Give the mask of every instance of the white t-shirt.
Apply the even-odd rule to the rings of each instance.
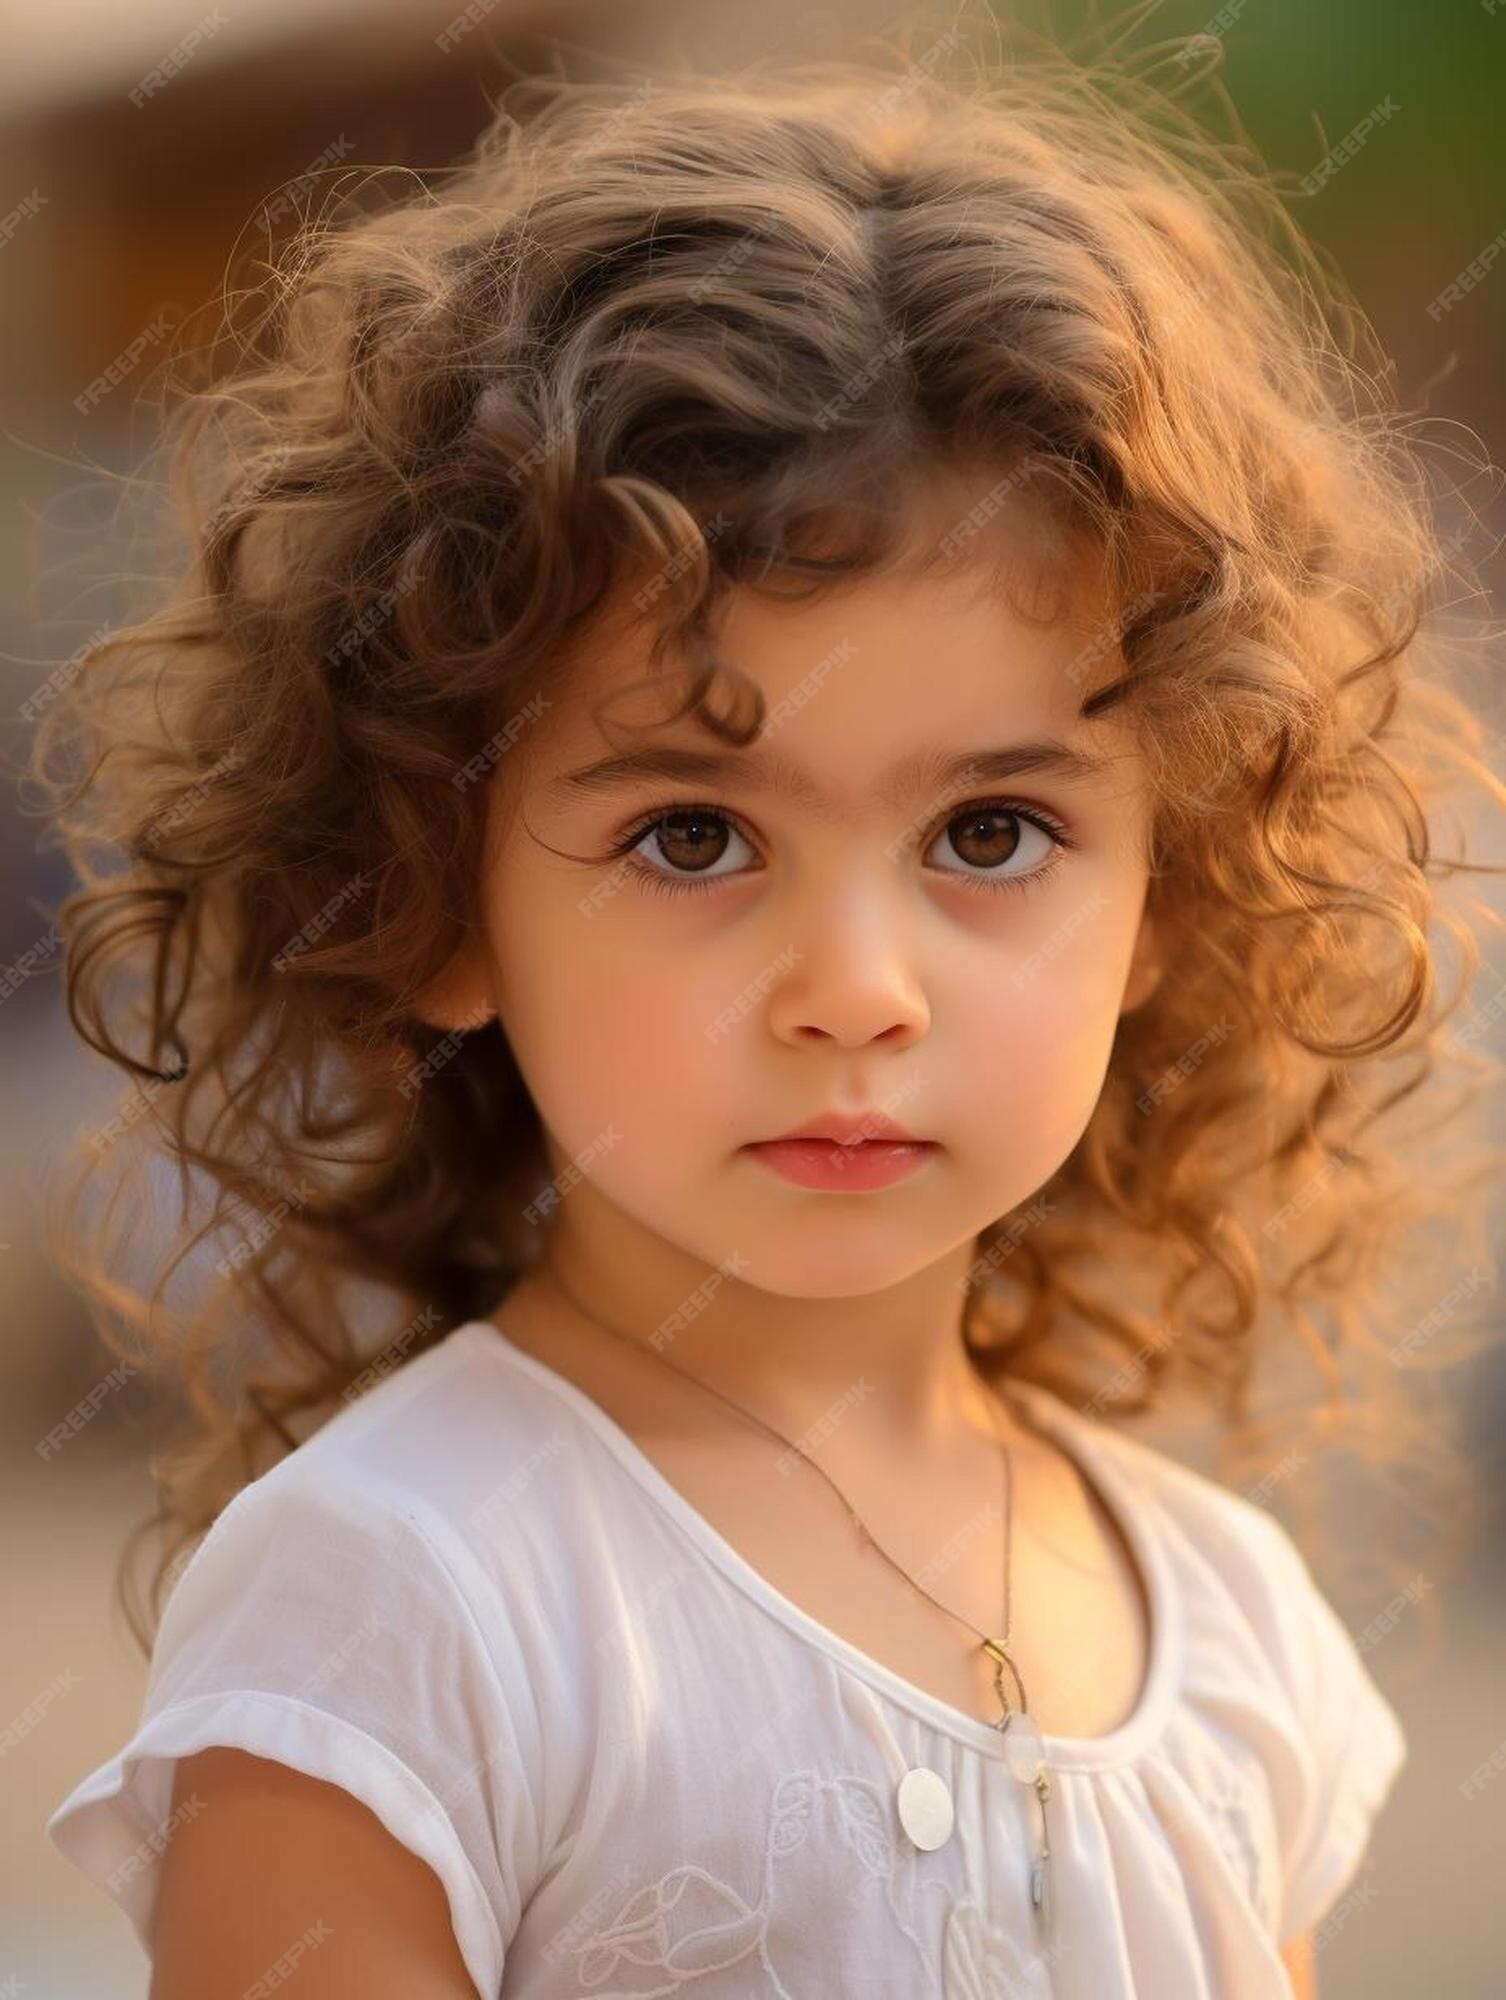
[[[1071,1454],[1130,1540],[1152,1599],[1151,1660],[1140,1703],[1125,1724],[1099,1739],[1046,1738],[1054,1929],[1040,1934],[1028,1890],[1041,1806],[1005,1761],[1005,1738],[987,1722],[917,1688],[825,1627],[768,1583],[667,1480],[620,1426],[575,1385],[477,1320],[389,1375],[231,1501],[182,1573],[163,1614],[138,1731],[58,1806],[45,1829],[60,1851],[119,1902],[146,1946],[171,1808],[174,1760],[209,1745],[233,1745],[343,1786],[438,1873],[477,1994],[519,2000],[687,1995],[687,2000],[987,2000],[1043,1995],[1062,2000],[1269,2000],[1290,1994],[1278,1947],[1324,1917],[1351,1882],[1407,1747],[1398,1722],[1285,1529],[1242,1496],[1036,1387],[1016,1385],[1029,1416]],[[941,1809],[940,1845],[917,1846],[899,1812],[899,1781],[919,1766]]]

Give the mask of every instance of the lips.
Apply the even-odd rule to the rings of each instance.
[[[792,1137],[754,1144],[745,1149],[752,1157],[787,1181],[806,1188],[833,1191],[871,1190],[886,1187],[916,1171],[941,1150],[934,1142],[906,1139],[833,1140],[817,1137]]]
[[[820,1140],[849,1145],[872,1141],[889,1141],[927,1144],[879,1110],[865,1112],[822,1114],[763,1143],[782,1143],[801,1140]]]

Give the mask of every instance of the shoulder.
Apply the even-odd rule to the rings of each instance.
[[[1400,1720],[1371,1673],[1366,1635],[1355,1638],[1321,1587],[1303,1550],[1275,1513],[1138,1436],[1070,1410],[1071,1419],[1145,1498],[1178,1580],[1191,1647],[1186,1692],[1223,1739],[1240,1739],[1257,1756],[1269,1787],[1281,1853],[1280,1939],[1284,1943],[1312,1928],[1331,1908],[1359,1870],[1373,1827],[1408,1754]],[[1302,1453],[1294,1451],[1272,1468],[1264,1486],[1302,1473]]]
[[[1088,1467],[1101,1467],[1143,1504],[1145,1528],[1189,1557],[1254,1608],[1258,1608],[1263,1580],[1303,1562],[1292,1538],[1266,1507],[1183,1460],[1168,1447],[1112,1418],[1095,1414],[1033,1384],[1030,1393]],[[1302,1454],[1293,1452],[1272,1473],[1270,1485],[1297,1468]]]
[[[541,1467],[579,1443],[580,1426],[572,1411],[525,1366],[514,1364],[500,1339],[490,1343],[476,1321],[458,1327],[420,1356],[383,1369],[380,1359],[358,1377],[345,1403],[284,1462],[256,1483],[260,1488],[294,1465],[329,1484],[354,1476],[460,1524],[487,1498],[509,1488],[521,1497]]]
[[[200,1807],[175,1793],[177,1769],[207,1750],[235,1751],[285,1772],[275,1782],[311,1799],[310,1780],[346,1795],[326,1808],[365,1828],[355,1806],[438,1876],[461,1952],[481,1991],[495,1992],[504,1948],[572,1801],[573,1768],[546,1739],[544,1713],[560,1681],[558,1635],[538,1610],[538,1597],[480,1561],[463,1509],[496,1488],[536,1433],[535,1416],[502,1394],[477,1409],[471,1357],[442,1344],[384,1379],[232,1500],[194,1551],[169,1595],[152,1652],[147,1696],[136,1732],[56,1809],[46,1831],[61,1851],[121,1902],[146,1945],[164,1848]],[[221,1758],[218,1766],[249,1772],[253,1792],[266,1773]]]
[[[526,1622],[539,1575],[568,1555],[562,1544],[592,1511],[591,1490],[610,1482],[608,1459],[568,1400],[467,1323],[421,1354],[385,1371],[368,1370],[355,1393],[289,1455],[240,1491],[221,1513],[202,1546],[282,1528],[309,1541],[304,1573],[339,1589],[338,1568],[360,1559],[386,1566],[395,1563],[398,1582],[420,1561],[446,1573],[459,1593],[487,1606],[500,1589]],[[195,1553],[182,1580],[199,1564]]]

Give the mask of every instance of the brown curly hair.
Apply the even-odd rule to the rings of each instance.
[[[107,1346],[181,1389],[189,1420],[152,1461],[179,1558],[230,1497],[370,1381],[494,1306],[537,1248],[521,1210],[547,1175],[538,1116],[496,1021],[436,1042],[413,1009],[476,921],[486,784],[521,714],[559,688],[558,661],[632,564],[674,562],[675,582],[640,608],[689,668],[685,707],[742,742],[711,692],[738,677],[710,643],[714,609],[731,587],[817,590],[893,555],[904,474],[942,460],[995,466],[1103,555],[1119,613],[1079,662],[1086,715],[1120,704],[1142,737],[1157,797],[1148,906],[1174,939],[1171,976],[1121,1025],[1092,1124],[1048,1186],[981,1236],[961,1317],[980,1367],[1038,1381],[1113,1418],[1158,1407],[1179,1380],[1215,1406],[1271,1482],[1303,1412],[1253,1415],[1258,1361],[1288,1385],[1302,1356],[1369,1455],[1393,1461],[1419,1436],[1432,1473],[1449,1455],[1416,1421],[1419,1336],[1400,1311],[1402,1277],[1430,1270],[1428,1303],[1459,1276],[1459,1227],[1492,1155],[1421,1172],[1422,1147],[1465,1107],[1438,1094],[1444,1064],[1478,1077],[1486,1059],[1442,1028],[1479,962],[1472,921],[1443,904],[1431,813],[1450,781],[1503,793],[1476,756],[1484,725],[1444,682],[1445,639],[1423,617],[1465,566],[1441,528],[1420,425],[1397,408],[1373,335],[1290,220],[1287,195],[1240,142],[1214,139],[1154,75],[1039,48],[992,65],[940,45],[716,75],[513,82],[467,160],[384,193],[377,174],[299,230],[243,303],[232,368],[181,342],[158,450],[190,548],[172,593],[94,644],[46,714],[35,759],[82,887],[61,905],[69,1017],[135,1083],[118,1116],[83,1148],[81,1179],[141,1188],[155,1140],[178,1165],[183,1237],[150,1293],[125,1282],[104,1221],[58,1227],[58,1256],[89,1294]],[[1457,991],[1439,991],[1443,936],[1461,948]],[[1430,1266],[1418,1254],[1424,1223],[1456,1232]],[[1423,1113],[1413,1134],[1381,1137],[1405,1100]]]

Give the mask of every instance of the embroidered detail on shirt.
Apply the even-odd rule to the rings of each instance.
[[[625,1965],[671,1973],[670,1982],[619,1989],[603,2000],[618,2000],[629,1992],[641,1999],[673,1993],[690,1980],[737,1963],[760,1945],[764,1926],[763,1914],[749,1907],[732,1888],[695,1865],[681,1865],[629,1897],[615,1919],[579,1949],[577,1972],[583,1989],[592,1989]]]
[[[769,1801],[761,1898],[755,1907],[729,1884],[695,1863],[681,1864],[627,1897],[615,1914],[576,1949],[580,1990],[599,2000],[658,2000],[736,1965],[739,2000],[757,1993],[764,2000],[808,2000],[802,1974],[777,1962],[791,1933],[780,1922],[781,1907],[790,1902],[827,1908],[838,1922],[842,1911],[874,1896],[883,1900],[895,1928],[895,1943],[908,1946],[904,1990],[921,2000],[1013,2000],[1050,1992],[1040,1958],[1027,1956],[1005,1935],[991,1926],[971,1898],[957,1898],[954,1885],[937,1876],[914,1882],[910,1890],[938,1889],[950,1898],[939,1954],[906,1921],[896,1896],[895,1872],[926,1858],[897,1837],[892,1790],[853,1773],[824,1778],[807,1768],[781,1777]],[[829,1894],[812,1887],[812,1872],[829,1875]],[[787,1892],[792,1870],[800,1875],[794,1896]]]
[[[1016,1943],[990,1925],[976,1903],[970,1898],[955,1898],[948,1911],[943,1942],[943,2000],[1046,2000],[1052,1991],[1049,1970],[1054,1953],[1023,1955]],[[950,1884],[937,1884],[949,1890]]]
[[[1249,1895],[1253,1906],[1271,1921],[1275,1921],[1274,1884],[1265,1860],[1267,1849],[1257,1830],[1258,1821],[1269,1813],[1263,1775],[1232,1762],[1219,1764],[1199,1789],[1213,1835]]]

